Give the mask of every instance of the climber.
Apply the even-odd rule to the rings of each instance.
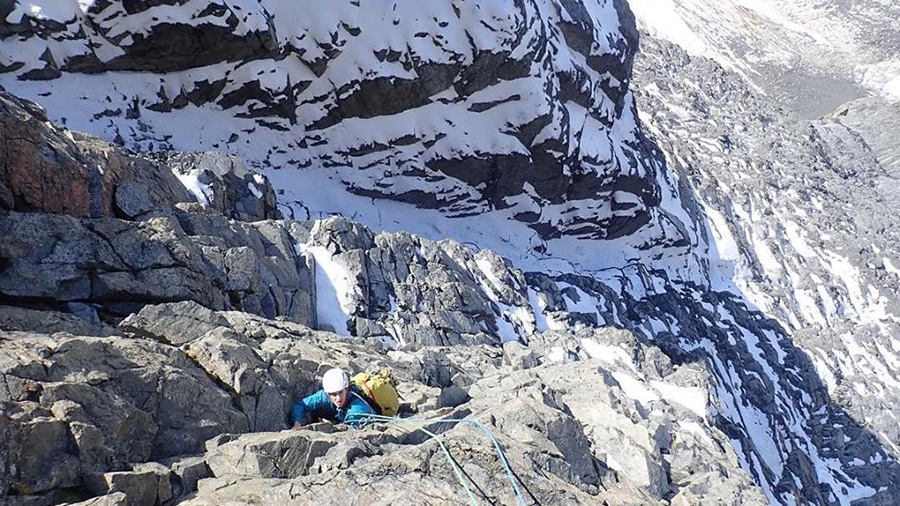
[[[366,415],[374,415],[378,413],[363,396],[355,385],[351,386],[348,375],[342,370],[338,368],[332,368],[325,373],[322,378],[322,389],[315,393],[306,397],[294,404],[292,411],[292,416],[295,429],[314,420],[324,420],[336,423],[344,423],[357,429],[368,423]]]

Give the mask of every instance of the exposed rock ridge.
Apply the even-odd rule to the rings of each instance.
[[[632,333],[611,328],[535,335],[530,349],[512,341],[504,346],[412,347],[380,354],[367,342],[237,312],[211,312],[192,302],[147,307],[117,328],[97,326],[102,338],[44,333],[42,325],[54,313],[19,310],[18,318],[31,317],[29,332],[0,331],[0,347],[7,358],[0,362],[0,431],[8,440],[0,483],[8,504],[43,504],[102,495],[83,504],[218,504],[232,500],[248,504],[298,504],[351,497],[379,504],[413,498],[423,504],[451,504],[466,500],[461,486],[454,480],[451,464],[433,441],[409,424],[379,425],[365,430],[341,432],[326,424],[298,431],[239,433],[284,428],[290,401],[314,388],[323,368],[336,365],[349,369],[391,367],[399,381],[405,415],[433,419],[423,426],[437,434],[472,481],[477,497],[498,504],[516,504],[514,493],[487,436],[469,425],[442,425],[439,419],[468,417],[485,424],[503,447],[525,496],[540,503],[690,504],[709,500],[723,504],[765,504],[762,494],[742,471],[725,435],[709,425],[702,409],[710,378],[701,363],[675,365],[653,347],[639,342]],[[584,349],[560,364],[551,358],[555,346],[578,342]],[[130,334],[143,326],[153,340]],[[633,396],[637,385],[646,390],[638,402]],[[594,359],[590,348],[607,350]]]
[[[454,241],[432,242],[402,234],[375,234],[361,226],[336,217],[322,222],[261,222],[249,225],[209,215],[180,214],[178,221],[155,220],[134,224],[112,220],[88,220],[83,235],[115,227],[124,244],[139,251],[177,252],[193,262],[175,271],[188,274],[174,283],[146,284],[159,276],[114,276],[117,291],[81,294],[77,301],[91,304],[105,314],[117,309],[116,299],[148,302],[177,299],[200,302],[219,310],[240,307],[271,318],[280,316],[366,339],[377,348],[404,345],[499,345],[502,341],[523,342],[546,360],[565,361],[585,355],[599,357],[605,354],[579,339],[541,337],[546,328],[573,329],[612,325],[628,328],[654,343],[677,364],[698,361],[710,367],[714,397],[698,402],[703,413],[710,404],[709,421],[739,443],[741,460],[773,493],[825,504],[842,491],[821,484],[880,487],[880,497],[889,499],[898,465],[868,431],[831,402],[809,359],[791,344],[784,329],[750,308],[732,293],[694,288],[684,293],[669,287],[634,300],[618,286],[583,276],[524,274],[489,251],[474,253]],[[126,331],[181,346],[194,361],[227,363],[206,368],[216,385],[239,402],[252,428],[284,418],[284,411],[260,419],[250,405],[285,406],[285,399],[266,386],[265,364],[272,362],[244,349],[248,329],[216,330],[223,322],[195,309],[176,336],[154,329],[157,324],[166,327],[167,316],[149,307],[121,323]],[[27,243],[34,234],[15,234],[18,229],[53,231],[55,221],[68,230],[78,230],[78,221],[50,215],[10,213],[2,218],[17,251],[37,250],[42,239]],[[252,269],[225,268],[218,278],[207,279],[213,259],[232,256],[231,248],[250,254]],[[22,272],[25,261],[10,257],[5,274]],[[94,287],[110,287],[109,273],[94,273]],[[171,260],[146,261],[167,273]],[[44,273],[71,272],[72,263],[65,269],[45,269],[52,257],[43,261]],[[66,300],[61,292],[43,294],[45,300]],[[271,246],[233,246],[245,242],[266,241]],[[76,259],[75,265],[97,265],[97,259]],[[62,240],[55,251],[75,250]],[[29,287],[72,285],[31,282]],[[211,321],[211,327],[198,326],[197,317]],[[626,389],[631,395],[646,399],[640,390]],[[869,463],[865,466],[844,464],[855,459]],[[269,252],[267,257],[255,257],[255,251]],[[180,309],[175,319],[189,317]],[[789,486],[796,477],[801,486]],[[281,286],[264,281],[278,279]]]
[[[0,88],[0,208],[23,212],[46,212],[86,218],[116,217],[132,221],[171,214],[172,206],[198,201],[213,211],[238,220],[259,220],[281,217],[275,206],[275,192],[265,177],[247,170],[237,158],[215,153],[189,153],[149,156],[135,154],[91,136],[65,129],[48,121],[46,113],[38,104],[9,95]],[[192,183],[193,197],[178,179]]]

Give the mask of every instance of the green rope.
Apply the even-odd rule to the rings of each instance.
[[[512,486],[520,506],[525,506],[526,504],[511,467],[498,441],[488,427],[478,420],[470,419],[446,419],[434,420],[406,418],[389,417],[371,414],[360,418],[391,423],[421,423],[425,424],[446,423],[469,423],[474,425],[481,429],[490,439],[501,462],[505,468],[507,475]],[[425,429],[419,428],[419,430],[428,433]]]

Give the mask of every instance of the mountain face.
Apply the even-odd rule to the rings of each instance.
[[[681,47],[644,35],[635,71],[641,117],[667,155],[670,167],[692,181],[727,248],[738,254],[739,286],[746,297],[783,326],[814,363],[831,396],[857,419],[874,428],[896,452],[897,308],[898,278],[896,267],[897,162],[900,143],[888,138],[900,120],[894,57],[900,36],[884,16],[896,16],[896,5],[875,2],[846,5],[837,1],[820,9],[799,0],[736,15],[734,6],[707,7],[701,2],[684,2],[672,6],[678,21],[664,23],[641,2],[634,2],[640,25]],[[842,104],[819,92],[822,82],[810,84],[819,75],[877,92]],[[769,65],[794,76],[792,100],[778,102],[771,99],[787,94],[784,82],[773,81]],[[734,69],[764,93],[754,93],[733,74],[703,58],[689,56],[704,53],[728,68]],[[681,24],[696,28],[691,31],[702,44],[692,46],[671,27]],[[747,52],[736,50],[738,33],[752,41],[767,36]],[[755,35],[726,28],[731,25],[751,26],[750,20],[757,21]],[[818,118],[808,122],[791,113],[805,116],[814,97]],[[784,43],[785,53],[770,48]]]
[[[327,363],[357,369],[383,360],[414,390],[411,411],[433,418],[445,407],[489,422],[502,436],[542,502],[892,504],[900,501],[898,448],[898,255],[895,234],[898,152],[890,67],[895,32],[888,3],[814,5],[798,1],[764,10],[696,0],[658,7],[613,1],[476,3],[305,6],[269,1],[7,3],[0,7],[0,83],[8,92],[41,104],[3,96],[4,130],[0,296],[4,304],[5,385],[0,431],[8,440],[6,493],[52,502],[63,489],[118,499],[155,490],[148,503],[247,501],[269,488],[272,500],[303,503],[298,491],[335,479],[360,496],[380,494],[375,476],[403,479],[409,469],[438,491],[434,504],[450,500],[423,440],[391,433],[220,436],[215,434],[282,429],[289,403],[314,385],[316,372]],[[172,420],[173,407],[189,403],[173,385],[188,385],[221,419],[211,425],[198,411]],[[25,466],[29,445],[46,440],[43,452],[69,455],[49,471]],[[829,56],[836,43],[820,35],[844,19],[851,66]],[[464,429],[446,433],[476,468],[489,467]],[[116,450],[137,433],[157,433],[132,455]],[[50,125],[48,119],[120,144],[119,148]],[[237,456],[249,453],[275,459],[250,470]],[[80,189],[72,206],[58,206],[67,188]],[[677,13],[681,24],[660,25],[664,9]],[[96,438],[127,421],[138,429]],[[222,150],[241,158],[214,153],[177,153],[171,149]],[[297,445],[310,449],[305,464],[290,455]],[[107,409],[81,412],[98,395]],[[167,460],[206,450],[200,461]],[[836,93],[812,102],[822,88]]]
[[[897,256],[895,220],[897,177],[888,157],[880,156],[859,132],[859,120],[848,121],[848,110],[875,102],[868,120],[875,121],[891,107],[878,98],[855,101],[833,115],[814,121],[802,121],[749,90],[743,81],[707,59],[694,59],[674,45],[645,36],[636,66],[638,100],[645,126],[655,134],[673,169],[691,182],[710,219],[710,229],[723,261],[711,271],[726,268],[725,278],[736,282],[732,289],[776,322],[775,332],[791,336],[790,340],[812,363],[815,381],[821,381],[844,413],[872,428],[890,448],[896,448],[896,332],[898,280],[891,259]],[[756,357],[765,370],[776,370],[780,379],[792,376],[784,358],[764,351]],[[849,436],[839,447],[858,444],[859,440]],[[892,119],[879,124],[889,129]]]
[[[72,128],[100,133],[136,149],[224,149],[274,169],[325,172],[356,195],[404,202],[460,217],[496,210],[528,225],[545,239],[565,234],[598,238],[627,236],[654,218],[659,196],[654,177],[659,161],[648,160],[644,140],[634,120],[634,103],[628,92],[638,32],[624,2],[510,2],[486,6],[464,1],[426,8],[414,2],[370,5],[348,2],[324,11],[312,4],[297,8],[281,1],[191,2],[93,2],[82,8],[72,0],[61,6],[31,8],[21,2],[7,8],[2,68],[23,80],[22,87],[7,84],[14,94],[43,87],[41,103],[55,110],[54,100],[74,101],[92,112],[65,118]],[[171,111],[196,118],[188,125],[172,125]],[[70,96],[69,90],[96,87],[89,95]],[[203,110],[204,121],[191,113]]]
[[[140,176],[122,172],[111,186],[117,215],[79,218],[49,205],[27,209],[0,212],[0,295],[0,435],[3,439],[0,484],[6,504],[55,504],[86,499],[82,504],[306,504],[314,500],[392,502],[420,496],[422,504],[453,504],[470,497],[498,504],[546,503],[595,504],[699,503],[766,504],[764,493],[743,469],[727,435],[709,421],[709,401],[716,380],[702,360],[674,360],[632,330],[600,325],[587,293],[616,294],[590,278],[523,272],[491,250],[474,251],[454,240],[433,241],[403,233],[376,232],[341,217],[311,221],[240,218],[247,200],[225,200],[226,208],[187,202],[175,191],[165,200],[149,201],[121,190],[146,180],[166,180],[191,165],[185,187],[197,186],[205,173],[224,174],[209,186],[232,188],[238,173],[208,169],[235,165],[209,153],[131,155],[94,138],[71,138],[45,120],[37,106],[4,96],[3,146],[35,145],[14,162],[41,171],[45,181],[70,168],[46,162],[85,152],[85,145],[143,163]],[[403,420],[357,431],[341,431],[327,423],[285,432],[291,404],[317,387],[324,366],[355,370],[386,367],[394,372],[403,401]],[[510,483],[489,438],[495,438],[516,481]],[[118,214],[136,202],[153,206],[136,216]],[[629,310],[612,297],[602,318]],[[262,185],[253,195],[263,204],[270,188]],[[14,194],[21,197],[37,190],[16,185]],[[458,486],[452,477],[456,471],[469,477]],[[43,132],[43,136],[23,138],[21,131]],[[440,434],[440,446],[427,434]]]
[[[896,101],[900,100],[900,29],[894,21],[900,14],[900,7],[894,2],[874,0],[851,1],[836,0],[825,2],[810,0],[792,0],[749,3],[731,0],[717,2],[706,0],[633,0],[630,4],[637,16],[639,26],[654,36],[675,43],[692,55],[713,59],[725,68],[740,74],[756,89],[804,118],[812,119],[831,112],[846,102],[872,93]]]

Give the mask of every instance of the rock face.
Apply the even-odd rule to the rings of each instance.
[[[896,179],[900,170],[900,147],[889,132],[896,131],[898,119],[900,115],[900,104],[887,102],[877,97],[867,97],[846,104],[834,111],[832,115],[823,119],[827,125],[829,119],[850,131],[850,135],[858,138],[857,142],[862,142],[871,149],[878,163],[889,177]],[[879,190],[884,193],[892,191],[891,185],[881,184]],[[886,194],[893,202],[894,193]]]
[[[171,172],[152,167],[150,162],[127,155],[121,150],[99,140],[78,134],[77,138],[67,131],[62,131],[48,123],[44,111],[35,104],[26,102],[6,94],[0,94],[0,177],[0,209],[62,213],[78,217],[122,216],[128,218],[135,218],[157,209],[163,204],[190,201],[190,197]],[[137,194],[142,195],[140,200],[132,197]]]
[[[6,241],[0,247],[3,275],[0,279],[0,294],[5,298],[47,303],[74,301],[92,304],[104,311],[121,315],[152,301],[192,300],[214,309],[238,308],[271,317],[286,316],[296,321],[309,322],[314,316],[311,309],[311,270],[293,254],[293,242],[288,229],[265,222],[254,224],[231,222],[220,216],[178,212],[176,218],[156,218],[136,224],[115,219],[77,220],[67,216],[9,213],[0,216],[0,228]]]
[[[122,316],[148,302],[192,301],[213,309],[237,309],[271,318],[281,317],[348,335],[383,336],[396,343],[443,344],[498,343],[535,331],[535,315],[509,309],[530,307],[529,294],[523,272],[512,269],[497,255],[488,251],[474,253],[455,241],[432,242],[405,234],[376,233],[339,217],[320,222],[233,222],[219,216],[178,211],[174,218],[157,218],[137,223],[108,219],[78,221],[71,217],[32,213],[10,213],[0,216],[0,229],[7,241],[0,246],[3,261],[0,296],[11,300],[20,299],[55,305],[66,302],[86,303],[106,314]]]
[[[228,218],[243,221],[253,221],[282,218],[276,207],[275,191],[265,176],[248,170],[239,158],[216,152],[188,153],[182,152],[158,152],[149,155],[167,165],[189,190],[193,192],[197,200],[211,211],[224,215]]]
[[[263,176],[249,172],[239,161],[218,154],[184,153],[171,157],[157,156],[155,160],[130,154],[120,148],[93,137],[59,128],[48,121],[45,111],[35,104],[0,92],[0,209],[17,211],[54,213],[86,218],[115,217],[132,220],[170,214],[171,206],[195,201],[175,174],[203,196],[200,202],[212,210],[231,218],[246,220],[257,220],[281,217],[275,206],[274,190]],[[210,201],[203,190],[213,197]]]
[[[529,226],[543,239],[568,235],[598,238],[620,238],[655,220],[660,197],[656,177],[659,164],[636,122],[629,82],[638,39],[633,17],[622,0],[503,2],[486,7],[459,0],[445,4],[397,3],[386,17],[381,6],[356,2],[331,6],[318,18],[279,1],[123,2],[105,1],[82,5],[68,0],[35,13],[22,3],[12,3],[5,18],[1,83],[17,94],[30,97],[35,86],[64,87],[69,78],[97,80],[90,92],[74,99],[94,115],[68,114],[72,98],[50,89],[40,95],[42,103],[63,99],[51,107],[72,126],[142,149],[227,149],[256,164],[300,174],[315,170],[359,196],[400,201],[459,217],[498,210]],[[299,211],[321,189],[300,189],[290,204]],[[188,114],[197,107],[210,114],[201,124]]]
[[[347,497],[381,503],[426,495],[422,504],[455,503],[467,497],[454,478],[454,467],[461,468],[475,497],[509,505],[517,497],[489,437],[495,436],[517,477],[518,494],[541,502],[643,504],[664,500],[678,505],[710,500],[720,504],[765,504],[765,498],[741,469],[725,435],[709,425],[703,402],[711,385],[702,365],[675,365],[625,331],[604,330],[546,335],[551,342],[570,339],[618,351],[598,360],[584,353],[571,357],[577,362],[555,363],[544,353],[550,346],[534,347],[532,363],[525,367],[514,359],[517,343],[509,343],[504,353],[491,346],[405,349],[379,353],[363,340],[346,340],[296,324],[274,321],[239,312],[215,313],[184,303],[148,307],[105,338],[44,333],[38,325],[30,332],[0,332],[0,348],[3,352],[0,429],[8,442],[2,485],[8,500],[50,505],[61,489],[71,497],[105,496],[84,504],[119,504],[124,495],[129,504],[210,504],[234,500],[248,504],[301,504],[324,498],[338,502]],[[297,431],[239,433],[284,428],[289,403],[316,386],[318,373],[335,364],[348,369],[391,367],[400,383],[407,420],[344,433],[324,424]],[[465,391],[465,398],[450,405],[439,402],[451,390]],[[420,428],[438,435],[453,461]],[[140,328],[140,320],[156,315],[152,327]],[[466,423],[442,422],[466,417]],[[185,328],[201,329],[186,337]]]

